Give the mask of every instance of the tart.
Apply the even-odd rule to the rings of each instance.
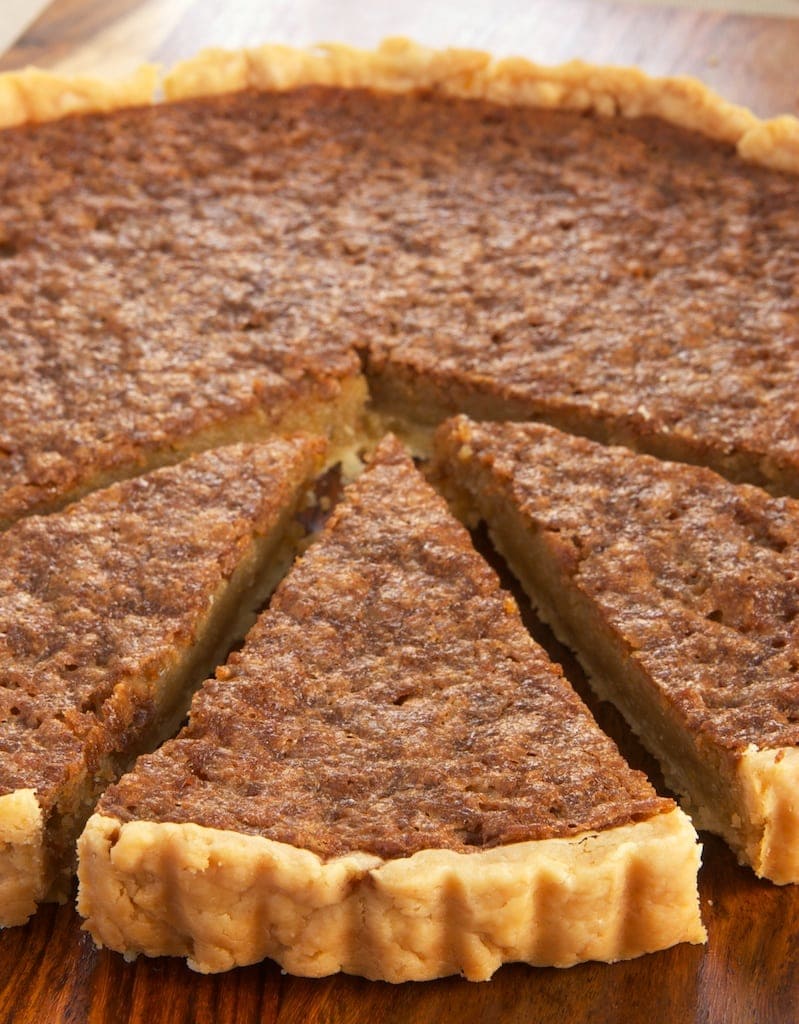
[[[0,76],[0,124],[9,126],[0,158],[0,381],[0,527],[35,512],[50,512],[86,492],[207,448],[301,428],[329,436],[331,460],[393,425],[425,452],[435,423],[455,410],[498,419],[541,419],[598,439],[712,466],[731,477],[763,483],[775,492],[798,493],[796,252],[799,127],[792,117],[763,122],[693,82],[574,63],[553,69],[456,50],[434,52],[394,39],[370,54],[335,46],[305,53],[272,46],[237,53],[209,52],[179,67],[163,83],[169,103],[150,106],[158,75],[150,67],[119,86],[28,71]],[[11,843],[38,836],[41,808],[16,788],[3,796],[1,820]],[[368,381],[372,411],[363,416]]]
[[[239,651],[196,693],[185,729],[104,793],[79,842],[79,908],[95,941],[127,955],[184,955],[194,969],[209,973],[271,957],[293,974],[319,976],[341,971],[397,982],[461,973],[472,980],[487,979],[504,960],[564,966],[586,959],[618,960],[683,941],[702,942],[696,887],[699,848],[688,818],[625,763],[556,667],[524,629],[515,603],[396,440],[388,437],[336,508],[321,534],[286,576]]]
[[[49,517],[28,517],[0,535],[0,665],[0,925],[22,924],[41,900],[66,897],[74,868],[74,843],[100,791],[140,754],[175,732],[185,714],[191,693],[254,619],[254,609],[285,569],[294,539],[293,514],[324,458],[323,441],[297,437],[260,445],[223,448],[98,492]]]
[[[577,654],[599,696],[614,702],[660,763],[667,781],[680,795],[695,824],[722,835],[745,865],[779,884],[799,881],[799,501],[772,497],[757,487],[732,484],[704,468],[672,464],[568,435],[541,424],[476,424],[461,416],[440,427],[436,440],[436,471],[463,514],[483,519],[543,618]]]

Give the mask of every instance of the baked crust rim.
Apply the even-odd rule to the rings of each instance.
[[[540,65],[520,57],[495,59],[483,51],[452,48],[437,50],[419,45],[403,37],[386,38],[372,52],[333,42],[306,49],[273,44],[237,50],[210,48],[176,65],[161,81],[167,101],[217,95],[248,89],[282,91],[313,84],[404,93],[419,89],[433,90],[447,96],[487,100],[500,104],[594,112],[601,116],[655,116],[676,125],[734,145],[743,159],[777,170],[799,174],[799,119],[787,114],[764,120],[746,108],[729,102],[698,80],[689,76],[653,77],[633,67],[597,65],[575,59],[557,66]],[[75,113],[103,112],[154,102],[159,83],[158,68],[146,64],[132,76],[119,82],[83,77],[64,76],[33,68],[0,74],[0,128],[60,118]]]
[[[519,960],[539,965],[567,966],[586,960],[617,961],[683,942],[702,943],[707,937],[700,918],[696,883],[701,851],[691,822],[679,807],[644,821],[572,837],[525,842],[472,853],[433,849],[390,861],[359,851],[325,861],[312,852],[266,838],[196,825],[145,821],[125,822],[95,812],[79,841],[79,911],[96,943],[135,956],[184,955],[193,969],[209,974],[270,957],[294,975],[320,977],[341,971],[397,983],[461,973],[470,980],[487,980],[502,963]]]
[[[745,835],[748,858],[758,876],[765,877],[778,884],[796,883],[799,878],[799,771],[799,749],[794,747],[760,748],[750,745],[742,754],[738,763],[737,774],[743,803],[756,826],[751,835]]]
[[[27,788],[0,795],[0,900],[2,927],[24,924],[35,911],[46,892],[47,884],[44,847],[45,831],[43,813],[33,789]]]
[[[145,64],[128,77],[115,81],[85,76],[62,75],[31,66],[18,71],[0,73],[0,129],[59,119],[73,114],[102,113],[134,106],[147,105],[153,102],[158,86],[159,73],[156,66]]]

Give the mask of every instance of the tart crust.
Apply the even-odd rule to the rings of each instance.
[[[698,80],[687,76],[655,78],[635,68],[594,65],[577,59],[557,66],[544,66],[516,57],[494,60],[486,52],[453,48],[437,51],[401,37],[386,38],[373,52],[339,44],[325,44],[309,50],[273,44],[233,51],[211,47],[172,69],[163,80],[164,94],[170,101],[247,89],[286,90],[309,84],[371,88],[398,93],[430,88],[452,96],[486,99],[496,103],[567,109],[628,117],[653,116],[735,145],[743,158],[776,169],[799,174],[799,119],[787,114],[764,121],[745,108],[728,102]],[[59,76],[34,68],[0,74],[0,127],[58,118],[69,114],[108,110],[152,102],[157,86],[157,69],[145,65],[130,79],[117,83],[83,77]]]
[[[756,823],[756,827],[745,839],[747,844],[746,857],[758,875],[783,883],[799,881],[799,749],[791,747],[760,750],[751,745],[741,757],[738,768],[738,776],[743,805],[746,809],[748,819]]]
[[[473,981],[488,979],[503,962],[518,961],[564,967],[586,960],[616,961],[685,941],[697,943],[706,939],[693,894],[700,855],[691,823],[679,808],[644,822],[580,836],[519,843],[474,853],[432,850],[393,860],[356,852],[324,862],[314,853],[261,837],[194,825],[138,821],[123,823],[98,813],[92,816],[80,840],[80,911],[97,942],[132,956],[184,955],[194,970],[213,973],[272,957],[291,973],[317,978],[340,971],[393,982],[430,979],[460,972]]]
[[[0,127],[10,127],[23,124],[54,120],[73,114],[104,112],[152,103],[158,86],[158,69],[153,65],[143,65],[130,77],[117,81],[102,80],[85,76],[64,76],[32,67],[0,74]]]
[[[26,789],[0,795],[0,905],[3,909],[0,926],[22,924],[35,912],[37,902],[43,898],[47,887],[44,841],[45,826],[41,808],[32,789]]]

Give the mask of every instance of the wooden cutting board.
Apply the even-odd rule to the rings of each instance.
[[[702,909],[710,936],[707,947],[681,947],[617,965],[588,964],[565,970],[505,966],[490,983],[471,984],[460,979],[396,986],[340,976],[313,981],[286,976],[271,962],[208,978],[191,973],[181,961],[159,960],[126,964],[118,955],[94,949],[71,905],[44,907],[29,925],[0,935],[0,1024],[44,1024],[98,1022],[157,1024],[268,1024],[425,1021],[626,1024],[785,1024],[799,1021],[799,887],[776,888],[737,866],[730,852],[716,839],[705,835],[705,855],[700,880]],[[311,0],[265,4],[255,0],[143,0],[57,0],[0,62],[4,70],[29,63],[108,75],[147,59],[169,64],[210,44],[236,46],[270,39],[304,45],[333,38],[370,46],[387,34],[405,34],[434,45],[471,46],[553,62],[577,56],[599,62],[636,64],[655,74],[688,73],[702,78],[730,99],[747,104],[762,115],[799,111],[799,21],[611,5],[587,0],[507,0],[489,5],[477,0],[447,0],[434,5],[414,0],[376,11],[366,2]],[[636,767],[644,768],[658,782],[657,771],[611,709],[590,700],[597,717]],[[530,626],[562,661],[579,688],[583,685],[574,661],[533,620],[527,608]]]

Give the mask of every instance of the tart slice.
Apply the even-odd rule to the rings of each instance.
[[[286,195],[283,202],[298,214],[291,223],[276,196],[272,164],[287,160],[268,127],[269,117],[241,98],[233,111],[168,105],[116,110],[5,130],[0,149],[0,318],[4,342],[0,357],[0,528],[30,513],[50,512],[92,490],[218,446],[301,432],[329,436],[331,460],[352,448],[367,390],[358,358],[336,325],[340,288],[309,272],[314,253],[298,243],[304,225],[314,224],[314,206]]]
[[[196,456],[181,464],[100,491],[50,517],[29,517],[0,536],[0,758],[0,925],[22,924],[42,899],[65,897],[74,867],[74,843],[100,791],[130,765],[135,756],[174,733],[185,713],[191,691],[224,656],[253,620],[253,611],[287,565],[295,509],[323,460],[326,445],[321,440],[298,437],[257,446],[236,446]]]
[[[660,762],[669,785],[681,794],[697,826],[719,833],[756,873],[781,884],[799,880],[799,502],[773,498],[759,488],[731,484],[706,469],[662,462],[530,424],[476,424],[461,416],[441,427],[436,439],[437,473],[465,512],[486,519],[493,537],[542,614],[562,640],[576,650],[599,695],[615,703]]]
[[[320,976],[343,971],[396,982],[462,973],[471,979],[487,979],[504,960],[566,966],[585,959],[618,960],[683,941],[703,941],[695,884],[700,850],[688,818],[627,765],[556,668],[524,629],[515,604],[395,439],[388,438],[339,504],[318,540],[292,569],[238,652],[194,698],[188,727],[104,794],[80,841],[79,907],[96,942],[127,954],[180,955],[197,971],[216,972],[271,956],[293,974]]]

